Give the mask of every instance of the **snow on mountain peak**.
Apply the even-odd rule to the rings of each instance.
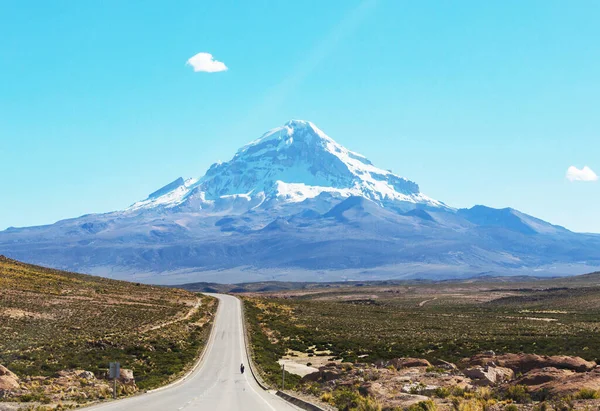
[[[392,203],[421,204],[433,206],[445,205],[422,194],[416,183],[376,167],[363,155],[350,151],[332,139],[311,122],[302,120],[291,120],[281,127],[270,130],[258,139],[242,147],[229,162],[214,163],[202,178],[183,182],[179,179],[159,190],[145,200],[135,203],[130,209],[150,208],[158,206],[173,207],[187,203],[200,205],[225,198],[243,198],[253,203],[252,198],[260,198],[261,204],[265,199],[286,202],[299,202],[326,193],[339,198],[358,196],[372,200],[381,205]]]

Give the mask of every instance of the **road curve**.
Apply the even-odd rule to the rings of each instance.
[[[144,411],[241,410],[275,411],[280,410],[297,410],[300,409],[269,392],[263,390],[256,382],[247,366],[248,359],[243,336],[241,302],[236,298],[228,295],[216,294],[209,294],[219,299],[219,305],[213,328],[204,357],[200,365],[185,379],[166,387],[141,395],[88,407],[87,410],[117,411]],[[240,363],[246,364],[246,373],[240,373]]]

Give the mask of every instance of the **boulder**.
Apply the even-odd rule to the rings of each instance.
[[[396,358],[389,361],[389,365],[391,365],[397,369],[405,368],[422,367],[431,367],[431,363],[426,359],[410,358]]]
[[[20,384],[19,377],[4,366],[0,365],[0,396],[4,396],[8,392],[20,389]]]
[[[485,366],[475,366],[477,367],[468,368],[463,371],[465,375],[473,380],[476,385],[493,385],[512,380],[514,377],[514,373],[511,369],[503,367]]]
[[[551,356],[546,358],[548,358],[550,367],[554,367],[562,369],[572,370],[576,372],[586,372],[592,370],[598,365],[594,362],[587,361],[580,357],[562,356]]]
[[[497,383],[510,381],[514,379],[515,375],[514,371],[512,369],[504,367],[496,366],[497,367],[493,367],[497,377],[496,376],[496,381]]]
[[[516,381],[516,384],[524,385],[529,386],[536,386],[547,383],[552,381],[556,381],[564,379],[573,375],[576,372],[569,370],[564,370],[553,367],[547,367],[539,369],[535,369],[528,372],[523,376]]]
[[[93,380],[95,379],[95,375],[92,372],[88,371],[83,371],[79,373],[78,372],[78,377],[81,378],[88,380]]]
[[[550,394],[550,395],[564,397],[570,395],[576,395],[581,389],[596,390],[594,391],[600,390],[600,369],[596,369],[590,372],[582,373],[571,372],[557,378],[529,388],[533,392],[544,391]]]
[[[543,356],[532,354],[507,354],[495,357],[495,362],[499,365],[513,369],[515,371],[519,371],[525,373],[535,369],[550,367],[572,370],[578,372],[584,372],[592,370],[597,364],[587,361],[579,357],[559,356]]]
[[[515,354],[493,355],[485,353],[473,357],[461,360],[461,366],[466,367],[497,365],[503,367],[509,368],[516,372],[526,373],[532,370],[550,367],[572,370],[578,372],[584,372],[592,370],[596,367],[596,363],[587,361],[580,357],[560,356],[542,356],[535,354]]]
[[[336,380],[340,378],[341,374],[337,370],[333,369],[328,369],[325,367],[321,367],[320,370],[306,375],[300,380],[303,382],[326,382]]]
[[[121,368],[120,370],[120,374],[118,380],[119,381],[124,384],[135,383],[134,375],[133,371],[134,370]]]
[[[457,370],[457,366],[455,364],[440,359],[436,359],[431,363],[435,366],[446,370],[451,371]]]

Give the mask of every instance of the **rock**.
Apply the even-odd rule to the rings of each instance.
[[[514,371],[512,369],[504,367],[497,366],[493,368],[495,370],[497,377],[496,381],[499,383],[502,382],[510,381],[514,379],[515,375]]]
[[[319,371],[308,374],[301,378],[301,382],[326,382],[336,380],[340,378],[341,374],[335,370],[329,369],[325,367],[321,367]]]
[[[92,372],[88,371],[83,371],[77,375],[79,376],[77,377],[82,378],[88,380],[93,380],[95,379],[95,375]]]
[[[437,385],[428,385],[420,383],[412,382],[414,383],[407,384],[403,386],[402,385],[401,391],[405,393],[420,393],[418,394],[430,393],[434,391],[440,387]]]
[[[19,377],[4,366],[0,365],[0,397],[11,391],[18,390],[20,387]]]
[[[510,368],[487,366],[476,366],[476,367],[465,369],[463,372],[466,376],[474,380],[477,385],[492,385],[501,383],[507,381],[509,381],[514,378],[514,373]]]
[[[389,361],[389,365],[391,365],[398,370],[402,368],[423,367],[431,367],[431,363],[426,359],[408,358],[397,358]]]
[[[564,369],[571,370],[578,372],[586,372],[592,370],[598,365],[594,362],[587,361],[580,357],[560,356],[550,356],[548,358],[550,363],[549,367],[555,367],[560,369]]]
[[[427,401],[431,398],[423,395],[409,394],[401,394],[396,396],[387,403],[393,407],[397,407],[402,409],[406,408],[423,401]]]
[[[135,383],[134,375],[133,371],[134,370],[121,368],[120,370],[120,374],[118,380],[119,381],[124,384]]]
[[[509,368],[516,372],[526,373],[534,369],[539,369],[549,367],[572,370],[578,372],[584,372],[592,370],[596,367],[596,363],[587,361],[579,357],[559,356],[542,356],[534,354],[517,354],[491,355],[484,353],[473,357],[461,360],[461,365],[464,367],[485,366],[495,364],[499,366]]]
[[[568,371],[561,377],[556,374],[556,378],[541,384],[529,388],[533,392],[544,391],[552,395],[563,397],[576,394],[583,389],[596,390],[594,391],[600,390],[600,369],[596,369],[592,371],[584,373],[578,373],[574,372],[568,373]],[[558,370],[562,372],[566,370]]]
[[[553,367],[544,367],[546,368],[532,370],[527,373],[522,377],[516,381],[516,384],[531,386],[536,386],[553,381],[557,381],[571,376],[574,374],[574,371],[568,370],[563,370]]]
[[[541,356],[533,354],[507,354],[495,357],[495,360],[498,365],[510,368],[515,371],[519,371],[525,373],[535,369],[550,367],[561,369],[567,369],[579,372],[591,371],[597,364],[589,362],[579,357],[557,356]]]
[[[458,369],[456,365],[450,362],[445,361],[440,359],[436,359],[432,364],[437,367],[451,371],[457,370]]]

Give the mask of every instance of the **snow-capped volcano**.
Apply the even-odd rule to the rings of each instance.
[[[279,202],[299,202],[325,194],[341,198],[353,196],[363,197],[382,205],[392,204],[396,207],[409,210],[419,204],[435,207],[444,207],[443,203],[430,198],[421,193],[417,184],[393,173],[376,167],[363,155],[350,151],[332,139],[310,121],[292,120],[283,126],[271,130],[258,139],[241,148],[229,162],[213,164],[202,178],[196,179],[179,179],[152,194],[148,198],[133,205],[129,210],[136,210],[145,208],[185,206],[202,208],[216,200],[245,198],[253,207],[275,199]]]
[[[600,235],[578,234],[509,208],[497,209],[481,206],[457,210],[422,194],[416,183],[375,166],[366,158],[341,146],[310,122],[293,120],[239,149],[230,161],[212,165],[201,178],[178,178],[127,209],[63,220],[47,226],[8,229],[0,233],[0,253],[16,259],[57,268],[144,282],[170,284],[199,281],[239,282],[277,279],[287,281],[410,278],[452,278],[478,275],[529,274],[542,275],[579,274],[600,269]]]

